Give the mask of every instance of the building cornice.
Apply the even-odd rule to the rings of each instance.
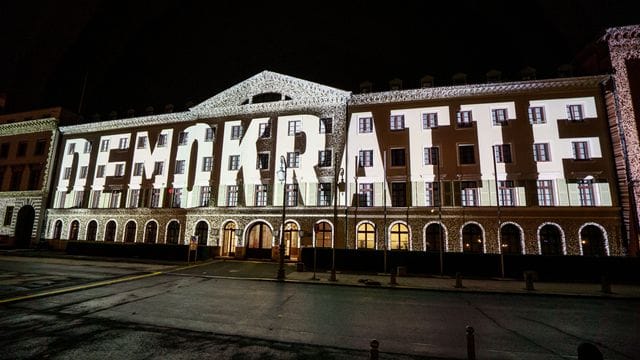
[[[625,46],[631,43],[636,43],[640,41],[640,25],[632,25],[620,27],[610,28],[606,30],[606,34],[601,38],[608,43],[610,47],[613,46]]]
[[[64,134],[79,134],[127,128],[143,126],[157,125],[182,122],[191,121],[197,118],[196,114],[187,111],[185,112],[162,114],[114,120],[77,125],[66,126],[60,127],[60,132]]]
[[[53,118],[47,118],[43,119],[33,120],[27,121],[3,124],[0,125],[0,136],[7,136],[18,135],[28,133],[33,133],[50,131],[54,131],[57,127],[58,123],[57,119]]]
[[[466,97],[528,93],[535,91],[547,91],[571,89],[584,89],[595,88],[610,77],[608,75],[566,78],[525,81],[454,86],[426,88],[382,92],[352,95],[349,105],[369,105],[387,103],[393,103]]]

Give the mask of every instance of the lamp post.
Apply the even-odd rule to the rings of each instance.
[[[333,219],[334,225],[333,231],[332,252],[332,263],[331,270],[330,281],[336,281],[335,256],[335,244],[337,236],[337,205],[338,193],[339,195],[338,186],[338,172],[334,170],[334,187],[335,191],[334,198],[334,221]],[[340,168],[339,172],[340,176],[344,176],[344,168]],[[335,168],[337,171],[337,161]]]
[[[277,281],[284,281],[285,277],[284,262],[285,251],[284,246],[284,231],[285,227],[286,207],[286,194],[287,196],[286,188],[287,168],[288,170],[287,163],[285,157],[281,155],[280,160],[280,168],[277,173],[278,179],[280,181],[283,183],[283,193],[282,216],[282,229],[280,232],[279,260],[279,266],[277,274]]]

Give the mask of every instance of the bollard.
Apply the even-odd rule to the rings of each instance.
[[[462,277],[460,272],[456,272],[456,279],[455,288],[463,288],[462,281]]]
[[[375,339],[370,342],[370,355],[369,359],[372,360],[378,360],[379,358],[379,352],[378,347],[379,349],[379,342]]]
[[[533,276],[533,272],[531,271],[526,271],[524,272],[525,284],[525,289],[528,291],[532,291],[536,289],[534,289]]]
[[[475,348],[474,331],[473,327],[470,326],[466,326],[467,349],[467,359],[470,360],[474,360],[476,359],[475,352]]]
[[[606,294],[610,294],[612,293],[611,288],[611,283],[608,276],[607,275],[603,275],[601,278],[601,292]]]
[[[390,277],[390,285],[397,285],[396,276],[397,275],[393,272],[391,272]]]

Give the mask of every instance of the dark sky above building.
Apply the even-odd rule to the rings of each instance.
[[[539,77],[554,77],[558,65],[573,62],[576,54],[603,35],[606,28],[640,23],[640,16],[634,1],[608,0],[585,0],[483,1],[479,0],[443,1],[297,1],[248,2],[221,0],[202,2],[173,0],[139,1],[78,0],[60,1],[46,0],[36,1],[4,1],[0,8],[0,30],[3,35],[0,50],[0,93],[6,93],[7,103],[5,111],[18,111],[60,105],[77,112],[83,92],[82,114],[87,115],[115,110],[122,114],[132,107],[140,114],[149,104],[159,112],[170,102],[180,111],[188,101],[198,103],[263,70],[275,71],[346,90],[357,91],[360,81],[371,80],[375,90],[386,90],[389,79],[403,79],[405,88],[418,87],[420,78],[428,74],[434,76],[436,85],[448,85],[453,73],[466,72],[470,82],[482,82],[489,69],[501,70],[505,79],[517,79],[519,70],[526,66],[537,68]]]

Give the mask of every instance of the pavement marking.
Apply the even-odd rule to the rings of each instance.
[[[159,271],[146,274],[132,276],[110,280],[103,281],[87,284],[75,286],[59,289],[38,293],[21,296],[12,298],[2,299],[0,300],[0,304],[9,303],[30,299],[48,296],[53,295],[96,287],[114,284],[122,282],[135,280],[159,275],[164,273]]]

